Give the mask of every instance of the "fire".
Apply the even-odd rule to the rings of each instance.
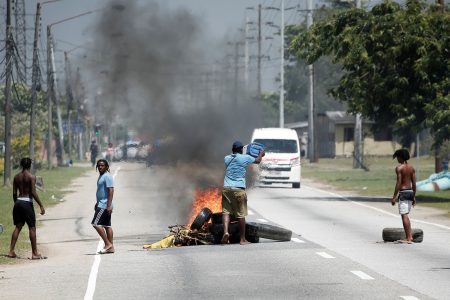
[[[221,190],[218,188],[212,188],[204,190],[200,189],[196,189],[194,202],[193,202],[189,218],[188,224],[191,224],[199,212],[205,207],[209,208],[213,212],[222,212],[221,197]]]

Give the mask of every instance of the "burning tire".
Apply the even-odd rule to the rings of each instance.
[[[210,209],[205,207],[200,212],[196,217],[192,223],[190,227],[193,230],[200,230],[204,224],[208,222],[210,220],[212,213]]]
[[[212,213],[211,220],[212,224],[222,224],[223,222],[222,218],[223,214],[222,212]],[[234,222],[237,221],[237,218],[231,215],[230,216],[230,222]]]
[[[292,231],[278,226],[271,225],[252,222],[247,222],[247,230],[250,235],[259,236],[257,237],[263,238],[282,241],[290,241],[292,236]]]
[[[405,240],[406,236],[403,228],[384,228],[382,232],[383,241],[388,242],[392,242],[400,240]],[[413,242],[418,243],[422,242],[423,240],[423,231],[420,229],[416,228],[412,228],[412,230]]]

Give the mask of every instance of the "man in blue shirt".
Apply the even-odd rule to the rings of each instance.
[[[245,219],[248,213],[247,208],[246,182],[245,179],[247,166],[253,163],[259,164],[265,154],[263,149],[256,158],[246,154],[243,154],[243,144],[237,140],[232,146],[232,154],[225,156],[224,160],[226,171],[225,169],[224,185],[222,193],[222,203],[223,217],[224,233],[221,242],[223,244],[227,244],[229,239],[229,233],[230,213],[238,219],[241,245],[249,244],[245,237],[245,228],[246,224]]]
[[[95,205],[95,213],[92,222],[92,224],[104,242],[104,248],[98,252],[99,254],[114,253],[113,236],[113,231],[111,225],[111,215],[113,210],[113,206],[112,202],[113,198],[114,190],[113,178],[109,172],[109,167],[108,162],[104,159],[97,160],[96,168],[100,174],[97,183],[97,188],[96,197],[97,201]]]

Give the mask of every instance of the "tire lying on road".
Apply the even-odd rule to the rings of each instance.
[[[254,235],[263,238],[281,241],[290,241],[292,236],[292,231],[278,226],[253,222],[247,222],[246,232],[247,230],[250,235]]]
[[[220,245],[224,230],[223,228],[223,224],[208,224],[208,230],[215,238],[214,243]],[[229,232],[230,236],[229,240],[230,244],[239,243],[240,239],[239,228],[239,224],[236,222],[234,222],[229,224]],[[259,241],[259,236],[257,236],[255,230],[250,230],[247,224],[246,226],[246,234],[245,234],[247,241],[251,242],[252,243],[258,243]]]
[[[406,236],[403,228],[384,228],[382,232],[383,241],[388,242],[394,242],[400,240],[405,240]],[[413,228],[412,230],[413,242],[418,243],[422,242],[423,240],[423,232],[422,230],[417,228]]]
[[[197,229],[195,230],[200,230],[204,224],[210,220],[212,213],[212,212],[208,207],[207,209],[206,207],[201,210],[192,223],[190,227],[192,230]]]

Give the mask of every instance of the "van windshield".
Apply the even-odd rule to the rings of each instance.
[[[266,152],[281,153],[298,153],[297,142],[296,140],[269,139],[255,139],[254,142],[260,143],[264,145],[265,148],[264,148]]]

